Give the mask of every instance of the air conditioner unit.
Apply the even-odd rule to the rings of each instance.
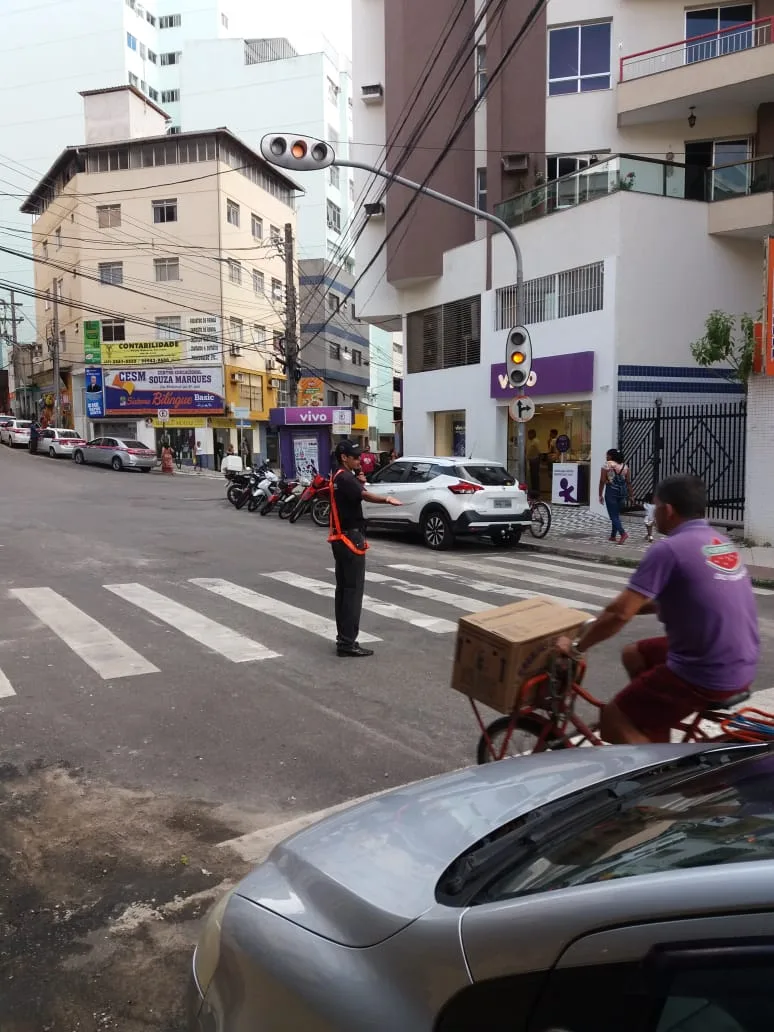
[[[271,371],[276,368],[276,364],[274,359],[268,356],[265,361],[265,366],[267,371]]]
[[[382,102],[384,97],[384,88],[382,84],[369,84],[361,87],[361,98],[365,104],[377,104]]]
[[[237,372],[233,372],[231,375],[231,382],[239,384],[243,383],[245,379],[244,374]]]
[[[282,389],[282,385],[283,381],[278,378],[270,378],[270,388],[278,391]]]
[[[385,205],[379,202],[372,203],[366,203],[364,206],[365,215],[369,218],[380,218],[384,216],[385,212]]]
[[[527,171],[529,167],[529,154],[525,153],[509,153],[502,156],[502,164],[504,172],[514,172]]]

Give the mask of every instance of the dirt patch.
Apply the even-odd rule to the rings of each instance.
[[[220,895],[250,867],[229,851],[216,848],[215,843],[241,834],[208,805],[131,791],[93,780],[63,765],[22,769],[0,764],[0,1029],[4,1032],[183,1032],[183,998],[201,918]]]

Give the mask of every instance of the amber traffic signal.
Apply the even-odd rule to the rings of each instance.
[[[335,151],[324,141],[303,136],[283,134],[270,134],[262,138],[260,148],[262,156],[273,165],[290,170],[301,171],[309,171],[323,169],[331,165],[335,159]]]
[[[527,330],[523,327],[516,327],[509,331],[507,340],[506,359],[506,370],[510,386],[519,388],[525,386],[529,378],[532,364],[532,350],[530,338]]]

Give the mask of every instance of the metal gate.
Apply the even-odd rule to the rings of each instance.
[[[635,501],[643,502],[662,478],[678,474],[692,474],[702,478],[707,488],[709,520],[742,525],[744,514],[746,432],[746,400],[738,403],[665,407],[658,403],[652,407],[618,411],[618,445],[630,467]]]

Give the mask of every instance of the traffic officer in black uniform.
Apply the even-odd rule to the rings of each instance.
[[[359,627],[365,583],[365,555],[368,548],[365,533],[366,525],[362,509],[362,501],[399,506],[401,502],[394,497],[374,494],[366,490],[365,478],[360,472],[360,447],[352,442],[343,440],[337,447],[335,453],[339,466],[331,475],[330,541],[335,561],[336,589],[335,594],[335,613],[337,628],[337,656],[342,657],[361,657],[373,655],[373,651],[358,644]]]

